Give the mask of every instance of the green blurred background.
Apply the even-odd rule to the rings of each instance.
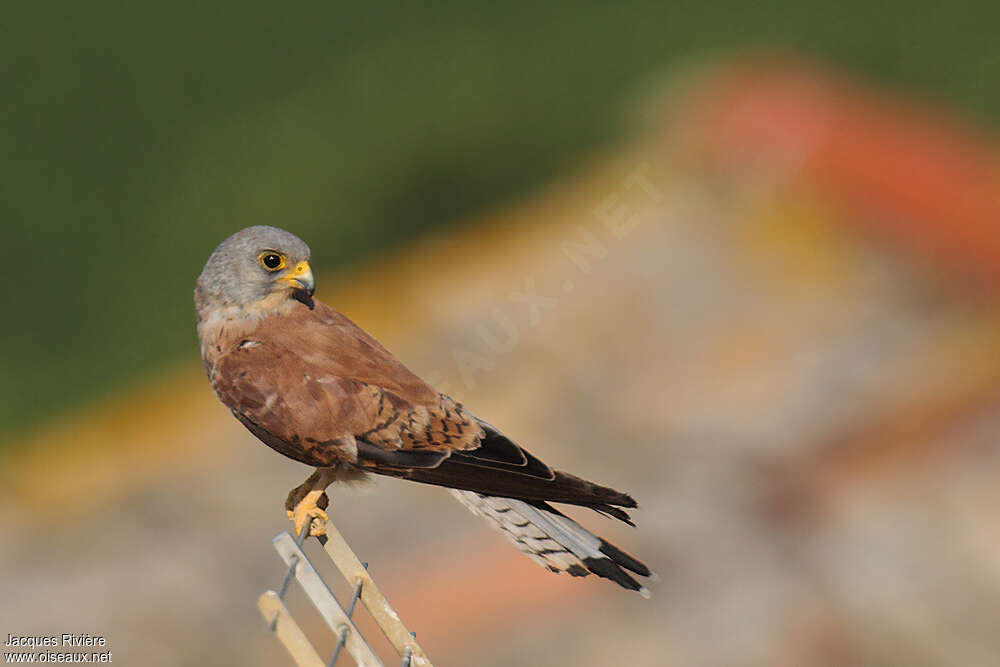
[[[582,2],[551,5],[456,1],[414,4],[306,2],[282,5],[259,2],[95,2],[6,3],[3,13],[0,212],[5,234],[0,433],[22,430],[57,411],[127,385],[174,360],[197,356],[191,302],[192,284],[209,252],[221,238],[246,225],[265,223],[288,227],[310,241],[319,272],[342,268],[374,252],[525,194],[623,133],[623,102],[667,68],[754,49],[791,51],[958,109],[982,125],[994,126],[1000,110],[1000,57],[995,45],[1000,6],[994,2],[940,5],[928,2],[776,2],[703,4]]]

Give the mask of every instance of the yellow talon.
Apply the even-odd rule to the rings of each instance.
[[[309,524],[309,534],[318,537],[326,534],[325,526],[329,519],[325,510],[329,504],[329,499],[325,491],[326,486],[330,483],[330,470],[320,469],[315,472],[301,485],[292,490],[288,495],[285,504],[287,517],[293,522],[296,536],[300,535],[305,526]]]
[[[325,511],[314,505],[310,506],[304,501],[291,510],[287,511],[288,518],[293,522],[296,536],[300,535],[305,525],[309,523],[309,535],[316,536],[326,535],[325,526],[329,518]]]

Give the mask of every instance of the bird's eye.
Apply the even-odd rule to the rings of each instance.
[[[272,271],[278,270],[284,267],[285,263],[283,257],[276,253],[272,252],[264,252],[259,255],[258,260],[267,270]]]

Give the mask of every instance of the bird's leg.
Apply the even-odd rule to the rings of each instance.
[[[314,536],[325,535],[325,525],[328,520],[328,516],[324,510],[328,507],[329,499],[325,491],[327,487],[336,477],[334,468],[317,468],[304,483],[289,492],[285,505],[288,517],[294,524],[295,534],[299,535],[308,521],[310,525],[309,533]]]

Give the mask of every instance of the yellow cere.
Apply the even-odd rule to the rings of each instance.
[[[279,281],[287,283],[294,287],[299,287],[311,289],[313,284],[313,280],[311,268],[308,262],[302,261],[297,264],[294,268],[289,270],[286,274],[279,279]]]

